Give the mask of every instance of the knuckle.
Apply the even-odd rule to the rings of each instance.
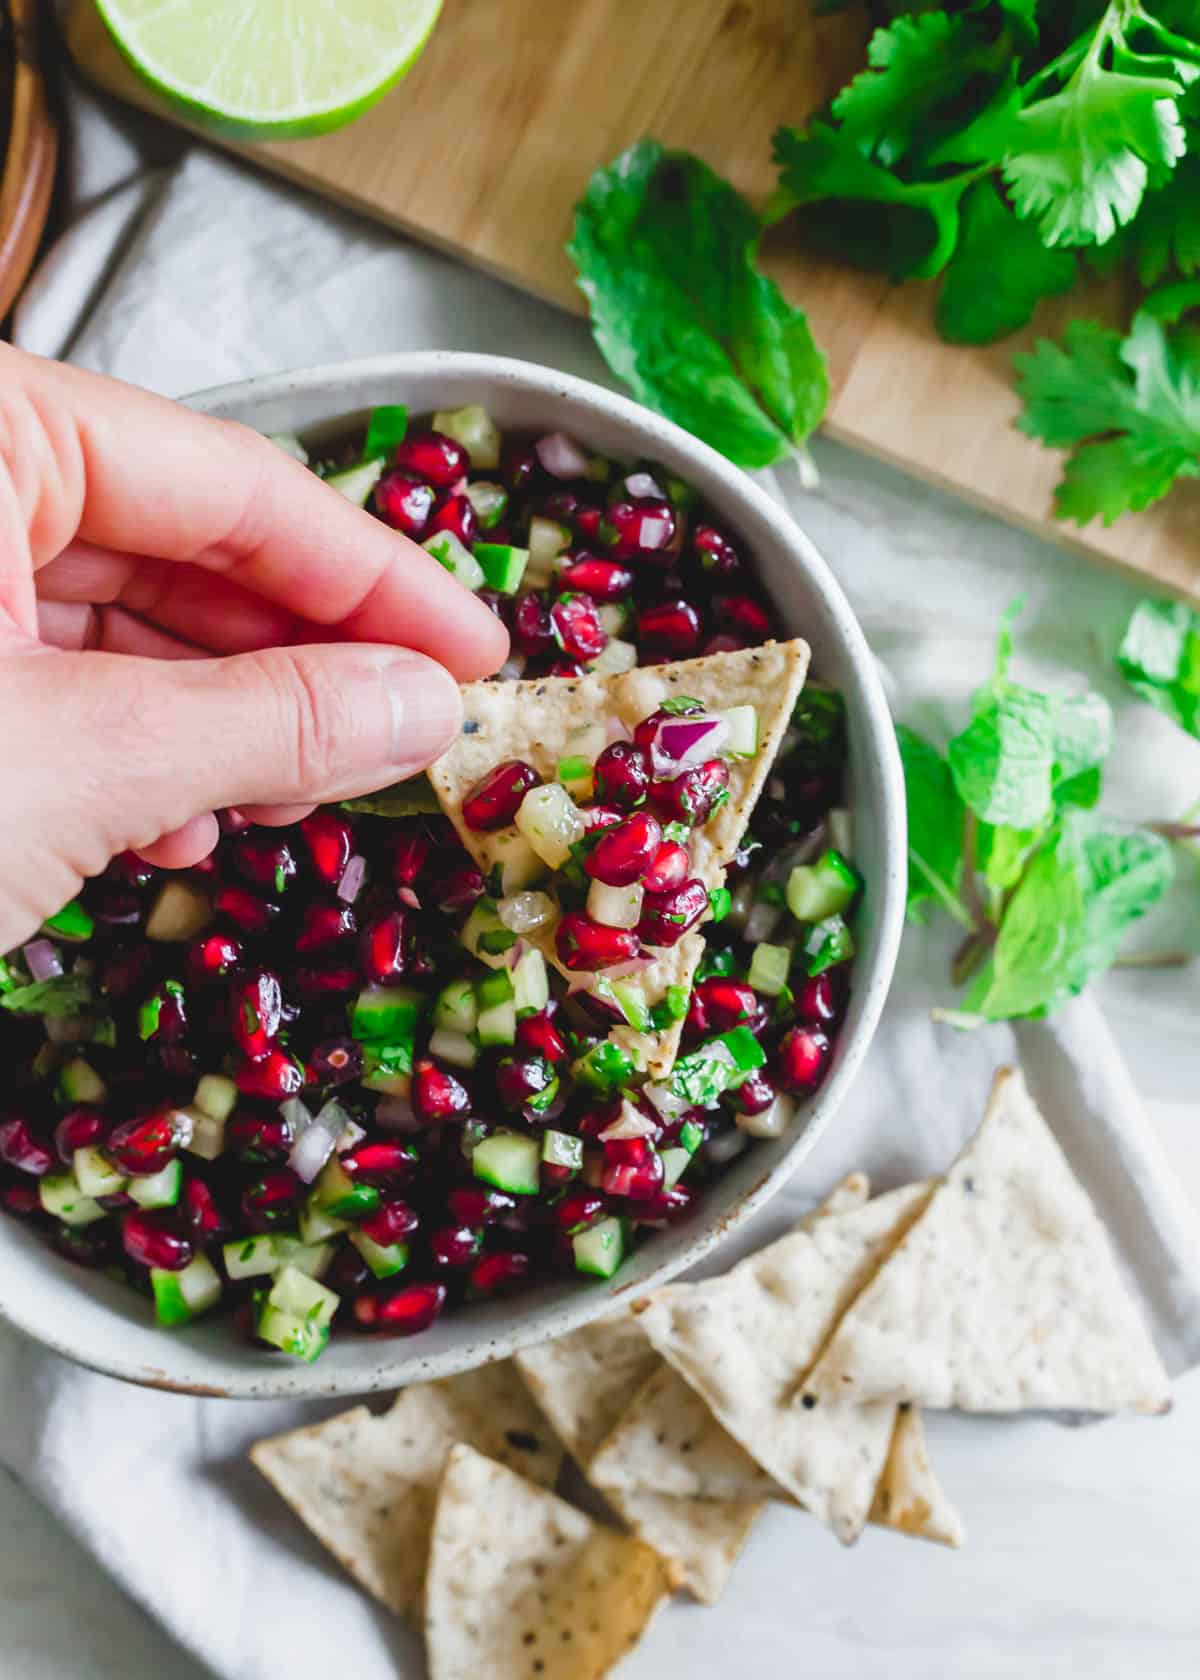
[[[274,693],[281,750],[286,754],[284,782],[297,788],[319,790],[331,784],[336,777],[340,749],[351,724],[348,706],[332,673],[306,649],[278,649],[257,658]]]

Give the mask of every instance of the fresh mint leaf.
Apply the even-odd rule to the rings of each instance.
[[[1004,893],[1017,884],[1030,853],[1042,835],[1041,829],[1023,830],[1005,826],[995,827],[988,824],[979,824],[976,837],[976,862],[990,888],[996,893]]]
[[[570,252],[589,303],[596,342],[611,368],[642,400],[748,469],[770,465],[795,453],[822,418],[828,398],[828,372],[804,317],[756,267],[760,221],[738,193],[697,158],[643,139],[594,174],[577,209]]]
[[[1112,747],[1113,721],[1111,709],[1102,696],[1090,692],[1079,695],[1055,697],[1053,723],[1053,799],[1059,805],[1071,804],[1091,808],[1100,796],[1102,767]]]
[[[960,239],[944,275],[936,306],[936,323],[942,338],[955,343],[984,344],[1006,335],[1027,324],[1039,299],[1070,290],[1077,277],[1077,259],[1069,252],[1046,249],[1033,225],[1015,217],[989,179],[975,182],[962,201]]]
[[[52,1017],[66,1017],[83,1013],[93,1001],[90,981],[84,976],[63,975],[4,991],[0,996],[0,1006],[14,1013]]]
[[[381,405],[371,410],[363,452],[364,461],[391,455],[406,436],[408,419],[407,408],[399,405]]]
[[[905,725],[897,725],[896,732],[904,774],[908,814],[908,887],[907,908],[910,921],[923,922],[927,903],[939,903],[966,926],[972,922],[958,896],[963,858],[964,809],[947,763],[935,747]]]
[[[1033,828],[1041,822],[1050,807],[1054,758],[1054,704],[1049,696],[1011,683],[991,684],[977,697],[972,722],[948,744],[947,759],[960,798],[982,821],[998,826]]]
[[[1182,603],[1146,600],[1137,605],[1127,627],[1117,655],[1118,670],[1132,689],[1187,731],[1200,738],[1200,615]]]

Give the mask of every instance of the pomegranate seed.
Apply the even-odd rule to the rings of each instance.
[[[236,983],[231,990],[230,1011],[233,1036],[244,1054],[252,1061],[261,1061],[267,1056],[281,1027],[282,995],[279,978],[269,970],[259,970],[247,978]]]
[[[455,1268],[467,1265],[476,1259],[482,1246],[483,1234],[482,1230],[469,1227],[444,1227],[431,1233],[429,1240],[430,1255],[435,1265],[447,1268]]]
[[[515,1212],[517,1208],[517,1199],[503,1192],[479,1186],[463,1186],[452,1189],[446,1202],[453,1223],[463,1225],[483,1225],[493,1223]]]
[[[476,1263],[470,1275],[469,1289],[472,1294],[496,1295],[520,1285],[528,1278],[531,1270],[531,1261],[528,1254],[514,1251],[503,1251],[484,1256]]]
[[[596,804],[582,809],[581,813],[587,831],[607,828],[622,821],[625,813],[614,806]]]
[[[419,1161],[417,1150],[410,1144],[395,1139],[363,1144],[352,1152],[344,1154],[341,1158],[342,1169],[351,1177],[372,1184],[385,1186],[393,1180],[410,1178]]]
[[[645,1160],[637,1162],[623,1160],[606,1162],[601,1179],[601,1186],[608,1194],[624,1196],[632,1200],[644,1200],[657,1196],[663,1187],[664,1170],[661,1157],[656,1150],[648,1149]]]
[[[542,501],[540,511],[545,518],[558,522],[569,524],[573,523],[581,505],[579,496],[575,490],[567,487],[553,489]]]
[[[0,1160],[34,1177],[40,1178],[50,1173],[55,1165],[55,1157],[48,1145],[35,1136],[27,1119],[22,1116],[14,1116],[0,1124]]]
[[[647,756],[639,747],[628,742],[618,741],[612,743],[601,752],[594,764],[595,795],[599,801],[628,808],[640,803],[649,788],[651,779]]]
[[[341,1297],[347,1299],[370,1282],[371,1271],[357,1249],[348,1243],[336,1252],[321,1281]]]
[[[505,485],[512,490],[523,489],[541,476],[540,462],[532,445],[524,441],[508,440],[502,445],[501,458],[501,477]]]
[[[526,793],[540,782],[537,772],[524,761],[513,759],[497,765],[480,780],[463,799],[462,818],[473,831],[490,831],[504,827],[512,823]]]
[[[412,887],[419,878],[431,855],[431,841],[428,832],[414,825],[399,836],[395,842],[392,854],[392,867],[393,877],[397,885]]]
[[[190,982],[199,985],[228,976],[243,959],[243,948],[241,942],[228,934],[215,933],[200,937],[189,947],[185,960],[185,967]]]
[[[587,674],[585,667],[576,661],[560,657],[553,661],[546,675],[556,678],[577,679]]]
[[[289,845],[279,840],[268,840],[252,831],[237,836],[230,848],[230,856],[234,869],[253,885],[278,897],[285,891],[289,882],[298,873],[295,858]]]
[[[0,1210],[12,1217],[23,1219],[32,1218],[40,1214],[41,1208],[39,1193],[32,1185],[18,1181],[5,1184],[0,1190]]]
[[[69,1111],[59,1122],[54,1131],[55,1148],[61,1161],[70,1166],[75,1151],[80,1148],[93,1147],[103,1139],[108,1129],[106,1119],[98,1109],[85,1106],[79,1106]]]
[[[162,1217],[140,1211],[126,1213],[123,1219],[121,1233],[124,1251],[133,1262],[144,1267],[180,1271],[189,1264],[194,1254],[193,1244],[186,1236],[170,1227]]]
[[[357,922],[351,907],[310,902],[305,908],[295,943],[297,951],[306,952],[328,950],[357,932]]]
[[[662,842],[642,875],[642,883],[648,892],[664,893],[683,883],[687,878],[691,860],[685,847],[676,842]]]
[[[519,1109],[538,1098],[553,1087],[557,1087],[558,1080],[551,1063],[541,1056],[532,1055],[521,1057],[504,1057],[497,1063],[494,1076],[497,1096],[505,1108]]]
[[[412,1106],[417,1115],[426,1121],[439,1122],[462,1118],[470,1113],[472,1105],[470,1096],[465,1086],[452,1074],[430,1059],[423,1059],[417,1062],[414,1069],[411,1096]]]
[[[241,886],[227,885],[220,889],[215,900],[215,911],[244,933],[253,935],[265,933],[279,913],[280,907],[277,903],[266,901]]]
[[[298,1094],[305,1084],[305,1069],[282,1050],[276,1048],[269,1051],[263,1060],[256,1062],[246,1061],[237,1071],[235,1077],[239,1090],[245,1094],[277,1101]]]
[[[153,960],[153,953],[149,944],[141,944],[124,951],[117,952],[105,965],[102,972],[101,988],[106,997],[114,1001],[123,1000],[142,987]]]
[[[700,998],[710,1029],[720,1033],[753,1019],[758,1008],[759,1001],[753,990],[746,984],[726,978],[714,976],[699,982],[695,988],[695,994]]]
[[[554,636],[566,656],[573,661],[586,662],[598,657],[608,643],[608,636],[600,622],[595,604],[586,594],[573,593],[560,596],[550,610]]]
[[[126,1176],[152,1175],[164,1169],[180,1148],[190,1140],[191,1122],[180,1110],[169,1109],[141,1118],[133,1119],[119,1126],[113,1131],[104,1147],[105,1153]]]
[[[354,1317],[361,1326],[393,1334],[404,1335],[418,1334],[428,1328],[438,1316],[446,1300],[446,1288],[443,1284],[426,1283],[405,1285],[392,1293],[374,1292],[357,1296],[353,1304]]]
[[[583,592],[596,601],[606,603],[622,600],[632,593],[634,586],[634,574],[630,569],[614,560],[599,558],[581,550],[570,557],[559,574],[560,585],[566,590]]]
[[[589,1190],[577,1190],[564,1196],[553,1210],[554,1221],[560,1230],[572,1234],[591,1225],[605,1213],[606,1205],[603,1196]]]
[[[473,506],[465,494],[450,494],[436,508],[429,522],[429,533],[450,532],[469,549],[478,536],[478,519]]]
[[[709,1022],[702,998],[694,988],[690,997],[684,1025],[684,1033],[690,1040],[706,1036],[709,1031]]]
[[[382,1203],[377,1211],[361,1223],[361,1231],[373,1241],[385,1247],[404,1241],[416,1231],[420,1222],[417,1214],[407,1203],[397,1198]]]
[[[447,488],[468,471],[470,464],[468,452],[460,443],[445,434],[432,429],[410,433],[397,447],[395,453],[395,464],[439,489]]]
[[[516,1046],[521,1049],[544,1058],[551,1063],[561,1062],[568,1055],[567,1044],[546,1013],[539,1013],[526,1017],[518,1022],[516,1030]]]
[[[694,652],[700,644],[702,633],[702,622],[696,608],[686,601],[670,601],[642,609],[637,616],[637,633],[639,641],[676,657],[683,657]]]
[[[806,979],[796,1000],[796,1014],[798,1019],[809,1024],[829,1025],[837,1019],[838,1011],[835,990],[831,976],[827,972]]]
[[[705,642],[701,650],[703,656],[721,653],[739,651],[749,645],[744,637],[732,632],[724,631],[713,635]]]
[[[675,945],[683,935],[696,925],[709,908],[708,890],[700,879],[693,878],[667,893],[644,896],[641,920],[636,931],[647,944],[661,947]]]
[[[640,953],[639,938],[635,932],[596,923],[583,912],[569,912],[560,919],[555,936],[556,949],[561,962],[572,971],[592,971],[635,959]]]
[[[676,821],[699,826],[707,820],[722,793],[728,787],[729,771],[723,760],[714,759],[682,772],[674,778],[656,781],[651,790],[651,799],[656,809],[666,821]]]
[[[774,1071],[782,1089],[793,1094],[802,1094],[815,1089],[823,1077],[827,1067],[830,1050],[830,1041],[826,1034],[817,1028],[797,1026],[790,1029],[781,1040],[773,1060]]]
[[[695,1193],[693,1189],[681,1183],[668,1188],[664,1186],[661,1190],[646,1197],[639,1197],[635,1217],[638,1223],[659,1223],[680,1217],[693,1205]]]
[[[755,1069],[729,1094],[729,1099],[736,1110],[744,1115],[755,1115],[766,1111],[776,1099],[777,1092],[773,1081],[760,1069]]]
[[[339,1085],[356,1080],[360,1077],[363,1069],[363,1055],[361,1046],[351,1037],[326,1039],[314,1049],[309,1060],[309,1066],[313,1081],[321,1085]]]
[[[300,825],[314,871],[323,882],[336,887],[342,876],[353,850],[353,831],[348,821],[332,810],[321,809],[304,818]]]
[[[247,1224],[254,1230],[263,1230],[277,1226],[291,1219],[299,1202],[306,1193],[307,1187],[296,1174],[285,1168],[278,1168],[267,1173],[244,1191],[241,1200],[241,1213]]]
[[[669,547],[675,537],[676,525],[674,510],[668,502],[651,499],[623,500],[611,503],[605,511],[599,534],[616,553],[624,555],[657,551]]]
[[[103,879],[119,887],[136,891],[149,887],[159,872],[155,867],[147,863],[132,851],[124,851],[112,859],[103,874]]]
[[[457,865],[447,873],[438,875],[432,885],[430,896],[433,903],[445,913],[453,913],[470,907],[485,893],[485,883],[482,873],[473,863],[467,861]]]
[[[770,618],[765,608],[751,597],[746,595],[732,595],[714,598],[713,607],[714,618],[722,628],[737,632],[755,642],[763,640],[770,635],[772,627]]]
[[[277,1109],[264,1113],[245,1108],[237,1108],[227,1121],[224,1135],[227,1149],[249,1162],[282,1162],[286,1160],[294,1141],[294,1128]]]
[[[184,1183],[182,1198],[182,1212],[185,1223],[202,1243],[222,1236],[229,1230],[228,1224],[218,1208],[209,1185],[201,1179],[191,1178]]]
[[[358,968],[347,966],[333,966],[326,968],[306,966],[297,969],[292,977],[296,994],[305,1002],[315,1002],[325,998],[344,996],[357,989],[362,980]]]
[[[655,816],[645,811],[636,811],[617,826],[605,829],[583,863],[587,874],[607,886],[624,886],[635,883],[644,873],[656,856],[663,842],[661,825]]]
[[[578,509],[574,521],[577,533],[589,543],[598,539],[604,518],[604,512],[600,507],[586,506]]]
[[[662,708],[657,709],[635,726],[633,733],[634,744],[648,753],[657,735],[659,727],[663,722],[670,721],[679,716],[699,715],[705,711],[704,703],[687,697],[678,697],[674,703],[673,709],[669,711]]]
[[[399,468],[387,472],[377,483],[374,493],[374,508],[382,519],[393,528],[414,539],[419,539],[426,534],[435,501],[435,491]]]
[[[512,640],[515,651],[534,657],[549,651],[555,644],[554,626],[547,603],[543,595],[535,591],[528,591],[518,597],[513,611]]]
[[[725,578],[741,571],[741,560],[732,543],[717,529],[709,525],[696,525],[691,532],[691,545],[704,572],[712,576]]]
[[[178,1045],[185,1037],[188,1023],[185,996],[182,986],[176,981],[167,981],[142,1001],[139,1012],[139,1031],[141,1038],[153,1046]]]
[[[378,983],[383,983],[402,975],[405,969],[405,942],[406,920],[403,910],[394,910],[370,924],[365,930],[361,942],[362,965],[367,978]]]

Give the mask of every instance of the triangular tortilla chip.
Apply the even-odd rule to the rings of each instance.
[[[650,1546],[601,1525],[565,1502],[464,1445],[449,1453],[433,1522],[425,1600],[426,1643],[430,1680],[581,1680],[606,1674],[637,1644],[670,1587],[662,1560]]]
[[[998,1073],[983,1124],[890,1260],[845,1316],[805,1388],[806,1401],[859,1403],[882,1399],[989,1412],[1036,1408],[1105,1412],[1126,1409],[1160,1413],[1170,1406],[1169,1380],[1122,1281],[1103,1226],[1016,1070]]]
[[[449,1450],[464,1441],[548,1487],[556,1481],[564,1455],[509,1361],[404,1390],[389,1411],[377,1417],[361,1405],[318,1424],[256,1443],[250,1458],[312,1532],[370,1594],[413,1623],[419,1620],[429,1538],[438,1488]]]
[[[849,1543],[862,1531],[887,1454],[895,1419],[895,1406],[803,1408],[792,1401],[837,1321],[924,1206],[933,1190],[925,1183],[892,1192],[847,1213],[818,1219],[747,1259],[726,1275],[702,1283],[669,1285],[639,1305],[640,1322],[657,1349],[702,1397],[721,1424],[783,1489]]]
[[[799,639],[600,677],[477,683],[463,686],[464,722],[461,736],[428,772],[439,802],[471,854],[487,875],[512,830],[489,834],[470,829],[462,819],[463,799],[490,768],[513,757],[531,764],[547,782],[553,780],[573,734],[590,723],[614,719],[630,730],[670,697],[690,696],[715,709],[752,704],[758,716],[758,750],[753,758],[730,762],[729,799],[695,835],[691,845],[694,872],[711,889],[720,886],[771,768],[803,685],[809,658],[808,645]],[[669,985],[689,986],[703,951],[703,940],[690,934],[638,975],[651,1004],[662,1000]],[[634,1056],[637,1065],[659,1078],[672,1067],[683,1025],[679,1021],[661,1033],[642,1033],[620,1026],[610,1035]],[[554,962],[553,940],[538,940],[541,949]]]
[[[921,1412],[917,1407],[902,1406],[899,1410],[886,1463],[870,1510],[870,1522],[955,1548],[961,1547],[965,1537],[962,1522],[932,1469],[927,1449]]]

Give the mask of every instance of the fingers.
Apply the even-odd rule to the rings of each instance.
[[[152,864],[165,869],[189,868],[209,855],[217,844],[220,832],[216,817],[210,812],[190,820],[153,843],[138,848],[139,855]]]
[[[204,650],[163,632],[118,608],[93,608],[85,605],[43,601],[38,603],[37,626],[39,639],[48,646],[66,651],[96,650],[150,658],[191,659],[204,657]]]
[[[103,550],[194,564],[309,620],[353,639],[411,646],[440,661],[462,681],[497,669],[507,651],[507,636],[497,619],[424,551],[346,501],[272,444],[247,429],[200,416],[148,393],[0,346],[0,464],[16,485],[35,568],[43,567],[77,539]]]

